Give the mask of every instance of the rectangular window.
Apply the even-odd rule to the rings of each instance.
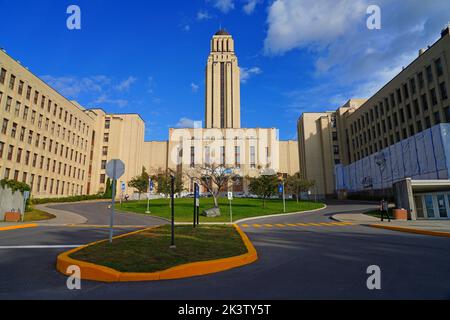
[[[439,77],[443,75],[443,68],[441,58],[439,58],[435,60],[435,65],[437,76]]]
[[[0,142],[0,159],[4,158],[3,157],[4,147],[4,143],[2,142]]]
[[[105,156],[109,155],[108,154],[108,147],[103,147],[102,151],[102,155]],[[66,156],[67,158],[67,154],[66,152]]]
[[[19,148],[16,156],[16,162],[19,163],[21,162],[22,157],[23,149]]]
[[[5,111],[10,112],[12,103],[12,98],[8,96],[6,101],[5,110]]]
[[[31,98],[31,94],[32,88],[29,86],[28,85],[26,95],[26,99],[29,101]]]
[[[17,123],[13,123],[13,125],[11,131],[11,137],[14,138],[16,137],[17,129],[17,125],[18,127]]]
[[[190,160],[190,164],[191,168],[195,167],[195,147],[191,147]]]
[[[13,157],[14,147],[15,146],[9,145],[8,149],[7,160],[11,161]]]
[[[440,90],[441,100],[443,100],[443,101],[448,99],[448,93],[447,91],[446,84],[447,83],[444,82],[440,83],[439,88]]]
[[[419,88],[422,89],[424,88],[424,83],[425,85],[424,81],[423,72],[419,72],[418,75]]]
[[[18,90],[18,94],[21,95],[23,94],[24,82],[22,81],[19,82]]]
[[[426,71],[427,79],[428,83],[429,83],[433,82],[433,75],[432,68],[431,66],[427,66]]]
[[[109,133],[105,133],[104,136],[104,143],[108,143],[109,141]]]
[[[10,79],[9,85],[9,89],[14,90],[15,82],[16,78],[15,76],[11,74]]]
[[[441,122],[440,117],[440,113],[438,112],[440,111],[434,113],[434,120],[435,124],[440,124]]]
[[[110,119],[106,119],[105,122],[105,129],[108,129],[106,130],[110,129],[111,125],[111,120]]]
[[[106,160],[102,160],[101,165],[101,170],[105,170],[106,169],[107,161]]]
[[[436,106],[438,104],[438,100],[435,88],[432,88],[430,91],[431,100],[432,104],[432,106]]]
[[[207,165],[211,165],[211,150],[209,146],[206,146],[205,149],[205,164]]]
[[[20,135],[19,137],[20,141],[24,141],[25,133],[26,129],[25,127],[21,127]]]
[[[250,149],[250,165],[251,169],[256,169],[256,150],[255,146],[251,146]]]
[[[415,78],[411,78],[410,81],[410,85],[412,94],[415,94],[417,90],[416,87],[416,83]]]
[[[25,106],[23,113],[23,120],[27,121],[28,119],[29,107]]]
[[[37,105],[39,96],[39,92],[37,91],[35,91],[34,96],[34,104]]]
[[[6,167],[4,175],[4,179],[7,179],[8,181],[10,174],[10,170],[11,169],[7,168]]]
[[[225,147],[221,146],[223,147],[220,147],[220,161],[222,166],[225,166],[226,164],[226,156],[225,149],[226,151]],[[448,107],[447,109],[449,109]],[[449,115],[450,117],[450,114]]]
[[[3,84],[5,83],[5,80],[7,71],[3,68],[1,68],[0,75],[0,83]]]
[[[450,107],[446,107],[444,110],[446,122],[449,123],[450,121]]]
[[[3,119],[2,128],[1,132],[3,133],[1,134],[7,134],[7,130],[9,121],[8,119]]]
[[[235,164],[236,168],[240,168],[241,164],[241,159],[240,148],[241,147],[237,146],[235,148]]]
[[[16,101],[15,114],[16,117],[19,117],[20,114],[21,104],[19,101]]]
[[[100,184],[105,184],[106,177],[105,174],[101,174],[100,177]]]
[[[424,111],[428,110],[428,102],[426,94],[424,94],[421,96],[423,108]]]

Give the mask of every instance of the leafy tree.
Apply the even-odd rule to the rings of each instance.
[[[199,165],[186,171],[186,176],[193,181],[202,186],[213,196],[215,208],[219,208],[218,200],[221,192],[225,190],[228,185],[228,182],[236,177],[237,177],[233,172],[232,168],[221,165],[210,164],[208,165]]]
[[[149,174],[147,173],[145,168],[143,168],[141,175],[135,177],[127,183],[130,188],[133,188],[137,191],[139,195],[139,199],[141,198],[141,194],[147,192],[149,187]]]
[[[314,181],[306,180],[301,177],[300,173],[296,173],[295,175],[289,176],[288,177],[285,184],[286,188],[286,192],[291,195],[296,197],[298,203],[299,199],[299,195],[300,193],[309,191],[313,186],[314,188],[315,183]]]
[[[267,207],[266,206],[266,200],[271,197],[277,194],[278,190],[278,177],[275,175],[265,176],[267,175],[262,175],[256,178],[252,178],[248,177],[249,184],[248,188],[251,193],[256,195],[263,200],[263,208]]]
[[[112,184],[110,178],[108,178],[106,183],[106,187],[104,193],[104,197],[107,199],[112,198]]]
[[[157,192],[164,195],[165,197],[169,197],[171,193],[171,178],[169,172],[165,172],[158,174],[155,180],[156,180],[157,184]],[[178,194],[184,191],[184,185],[183,178],[181,174],[182,173],[174,173],[175,177],[174,194]]]

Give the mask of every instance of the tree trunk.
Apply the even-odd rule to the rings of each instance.
[[[218,199],[216,195],[213,195],[214,203],[215,208],[219,208],[218,201]]]

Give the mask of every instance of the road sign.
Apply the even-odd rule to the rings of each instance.
[[[149,183],[149,191],[152,192],[154,191],[154,183],[150,178]]]
[[[24,196],[24,200],[27,201],[30,197],[30,191],[24,191],[23,196]]]
[[[284,192],[284,188],[283,184],[279,184],[278,189],[280,194],[282,194]]]
[[[114,180],[116,180],[123,176],[125,172],[125,165],[121,160],[115,159],[110,161],[109,161],[106,167],[106,173],[108,177]]]
[[[122,192],[125,192],[126,188],[126,186],[125,182],[122,182],[121,187]]]
[[[228,192],[228,200],[232,201],[233,199],[233,192]]]

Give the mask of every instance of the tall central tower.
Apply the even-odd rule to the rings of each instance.
[[[234,41],[231,35],[225,30],[219,30],[213,37],[211,41],[211,51],[207,61],[206,74],[206,90],[205,113],[205,128],[241,128],[240,111],[240,71],[234,49]]]

